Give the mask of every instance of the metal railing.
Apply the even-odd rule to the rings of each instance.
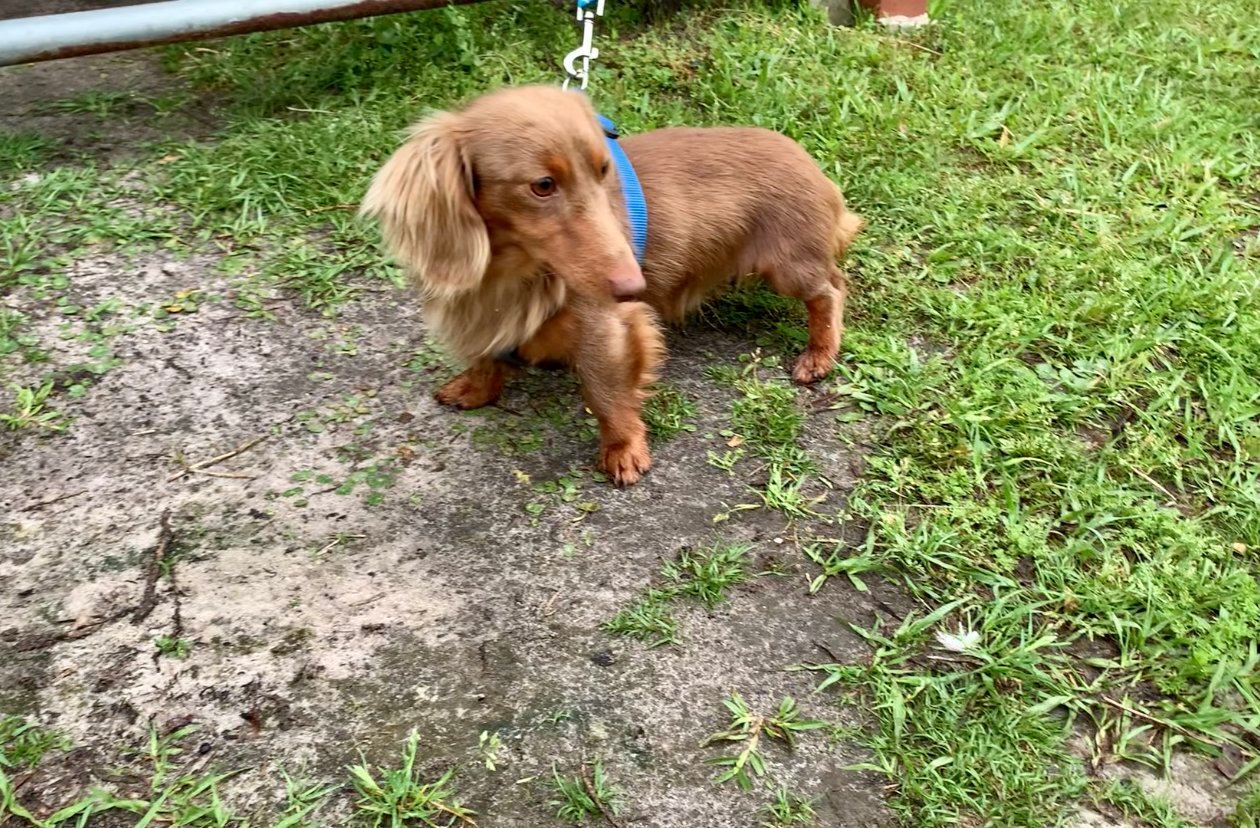
[[[11,65],[145,47],[160,44],[211,38],[356,18],[404,12],[475,2],[479,0],[166,0],[162,2],[0,20],[0,66]]]

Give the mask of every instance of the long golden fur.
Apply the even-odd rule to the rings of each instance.
[[[793,377],[803,384],[823,378],[834,366],[842,334],[847,279],[836,265],[863,225],[846,207],[840,192],[796,142],[766,129],[662,129],[619,139],[639,178],[648,205],[649,235],[643,267],[635,263],[620,186],[595,115],[585,96],[548,87],[521,87],[485,94],[457,112],[440,112],[421,121],[373,179],[361,211],[380,220],[387,245],[421,293],[431,330],[467,367],[436,393],[441,402],[472,409],[498,398],[510,368],[500,357],[514,350],[529,363],[563,362],[578,373],[586,403],[600,424],[602,466],[619,486],[635,483],[652,464],[640,406],[664,356],[659,318],[680,320],[738,277],[756,273],[778,292],[804,301],[809,317],[809,344],[794,364]]]

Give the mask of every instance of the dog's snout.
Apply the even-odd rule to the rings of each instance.
[[[640,268],[633,258],[626,258],[621,260],[608,275],[611,294],[619,301],[629,301],[638,297],[646,290],[646,283]]]
[[[636,299],[644,292],[646,285],[640,274],[636,280],[613,280],[611,286],[611,291],[614,297],[620,301],[630,301]]]

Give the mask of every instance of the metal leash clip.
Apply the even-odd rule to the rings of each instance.
[[[586,90],[589,81],[591,61],[599,57],[599,51],[593,44],[594,23],[596,18],[604,15],[604,0],[577,0],[576,18],[583,28],[581,45],[566,55],[563,61],[564,68],[568,75],[562,87],[567,90],[573,80],[580,80],[580,90]],[[576,65],[579,58],[583,62],[580,68]],[[594,4],[594,11],[590,8]]]

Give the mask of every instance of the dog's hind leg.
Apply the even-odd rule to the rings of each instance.
[[[475,409],[495,402],[502,392],[510,366],[491,358],[483,358],[475,362],[464,371],[438,389],[435,395],[440,403],[464,409]]]
[[[811,269],[818,274],[809,277],[810,267],[794,270],[791,277],[785,279],[778,269],[762,271],[765,279],[776,292],[802,300],[808,312],[808,345],[796,360],[793,370],[793,379],[799,384],[809,384],[825,378],[835,365],[844,331],[844,312],[847,295],[847,282],[844,272],[832,264],[828,264],[825,271],[817,272],[821,269],[816,265]]]

